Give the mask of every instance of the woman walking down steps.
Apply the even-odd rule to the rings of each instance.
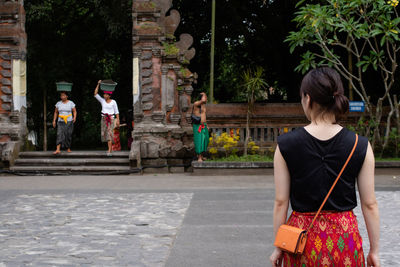
[[[98,92],[101,80],[99,80],[94,92],[94,97],[99,101],[102,106],[101,115],[101,142],[107,142],[108,148],[107,155],[111,157],[112,150],[112,146],[114,142],[114,129],[119,127],[120,122],[119,117],[119,112],[117,104],[115,100],[111,99],[111,96],[113,92],[109,91],[104,91],[103,97],[99,96]]]

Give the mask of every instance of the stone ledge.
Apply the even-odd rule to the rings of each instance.
[[[400,168],[400,161],[378,161],[375,163],[375,167],[378,168]]]
[[[192,161],[193,174],[198,175],[273,175],[273,162],[214,162],[210,161],[202,162]],[[376,174],[378,175],[382,173],[382,171],[386,173],[388,170],[391,174],[400,172],[400,161],[380,161],[376,163]]]
[[[262,168],[273,168],[273,162],[217,162],[209,161],[201,162],[193,161],[192,163],[192,167],[198,169],[243,169]]]

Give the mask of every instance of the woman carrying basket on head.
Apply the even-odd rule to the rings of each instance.
[[[56,149],[52,154],[56,155],[61,153],[61,148],[67,149],[67,152],[71,152],[72,136],[73,131],[75,122],[77,117],[77,113],[76,108],[74,102],[68,99],[68,94],[64,91],[60,91],[60,98],[61,100],[56,103],[55,108],[53,119],[53,123],[52,124],[55,129],[57,125],[57,130]]]
[[[379,214],[374,189],[374,155],[367,138],[359,136],[343,127],[337,123],[341,115],[347,112],[349,107],[348,99],[344,95],[343,86],[339,74],[331,68],[319,68],[310,71],[303,79],[300,90],[302,106],[306,116],[311,123],[304,127],[278,137],[278,145],[276,149],[274,160],[275,196],[274,213],[274,236],[282,232],[277,229],[286,229],[290,226],[307,230],[303,254],[296,254],[283,251],[287,243],[279,243],[276,237],[275,244],[282,244],[281,248],[276,247],[270,258],[272,266],[313,266],[380,266],[378,254],[379,246]],[[357,206],[356,189],[356,181],[358,187],[363,215],[367,227],[370,244],[369,253],[365,261],[361,238],[358,228],[357,220],[352,210]],[[289,200],[293,211],[286,223]],[[312,223],[317,211],[321,206],[323,210]],[[321,205],[326,197],[328,197],[324,205]],[[331,188],[331,194],[327,195]]]
[[[102,106],[101,117],[101,138],[102,142],[107,142],[108,148],[107,155],[111,155],[112,149],[112,145],[114,142],[114,128],[119,127],[120,122],[119,119],[119,113],[117,104],[115,100],[111,99],[112,91],[104,91],[103,98],[98,94],[99,86],[102,81],[99,80],[94,92],[94,97],[100,102]]]

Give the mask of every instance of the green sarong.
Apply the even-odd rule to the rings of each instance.
[[[206,151],[207,151],[207,149],[209,141],[209,134],[206,123],[202,124],[193,124],[193,128],[194,140],[195,150],[196,154],[200,154]]]

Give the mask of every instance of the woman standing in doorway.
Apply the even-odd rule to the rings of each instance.
[[[274,159],[275,199],[274,210],[274,237],[281,225],[285,223],[290,201],[293,211],[287,222],[288,225],[303,229],[307,229],[343,166],[355,144],[355,150],[349,162],[316,220],[307,233],[307,239],[303,255],[296,255],[284,252],[276,247],[270,258],[272,266],[287,266],[380,266],[379,255],[379,213],[374,188],[374,156],[371,146],[366,137],[359,137],[356,144],[357,138],[356,134],[338,124],[339,117],[348,111],[349,105],[348,99],[344,95],[343,86],[339,74],[331,68],[319,68],[310,71],[304,78],[302,82],[300,92],[303,109],[307,118],[312,123],[279,137]],[[356,188],[357,181],[363,215],[366,224],[370,246],[366,265],[357,220],[352,210],[357,206]]]
[[[103,98],[97,94],[100,86],[101,80],[99,80],[94,92],[94,97],[99,101],[102,106],[101,117],[101,138],[102,142],[107,142],[108,148],[107,155],[111,156],[112,150],[112,145],[114,142],[114,128],[119,127],[120,122],[119,119],[119,113],[117,104],[115,100],[111,99],[111,96],[113,92],[109,91],[104,91]]]
[[[56,150],[52,154],[56,155],[61,153],[61,148],[67,149],[67,152],[71,152],[72,135],[75,121],[76,121],[77,113],[75,105],[73,101],[68,100],[68,96],[67,92],[60,92],[60,96],[61,100],[56,103],[55,108],[53,119],[53,124],[54,129],[57,124],[57,131]]]

